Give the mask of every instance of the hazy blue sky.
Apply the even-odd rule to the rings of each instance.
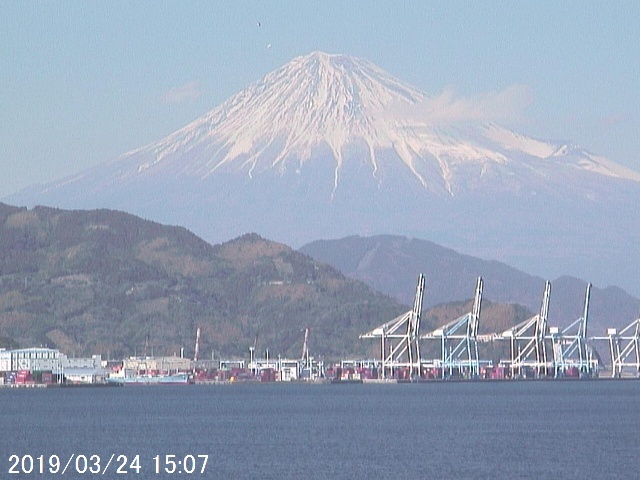
[[[317,50],[363,57],[434,97],[446,91],[465,102],[499,102],[502,123],[526,134],[549,139],[566,139],[640,171],[640,1],[437,2],[417,1],[290,1],[166,2],[162,1],[34,2],[0,0],[0,198],[31,184],[58,179],[156,140],[197,118],[265,74],[293,58]]]

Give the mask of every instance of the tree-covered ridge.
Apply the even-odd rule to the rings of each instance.
[[[23,346],[48,345],[76,355],[99,353],[113,357],[137,354],[171,354],[184,347],[187,355],[193,353],[196,327],[202,330],[201,356],[243,354],[258,336],[260,349],[288,355],[298,355],[301,350],[304,327],[311,328],[313,348],[318,355],[335,356],[360,352],[370,347],[358,340],[358,334],[393,317],[405,308],[356,281],[347,279],[337,271],[283,245],[249,234],[221,245],[211,246],[183,228],[165,226],[123,213],[108,210],[69,211],[40,207],[28,210],[0,204],[0,335]]]

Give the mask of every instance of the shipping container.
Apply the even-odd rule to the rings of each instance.
[[[271,368],[269,368],[261,370],[260,375],[260,381],[265,383],[268,382],[275,382],[277,378],[277,373],[275,369]]]
[[[579,377],[579,371],[578,367],[574,366],[570,367],[568,367],[565,372],[565,375],[566,377],[575,378]]]

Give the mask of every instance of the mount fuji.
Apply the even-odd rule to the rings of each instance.
[[[470,120],[462,122],[449,121],[437,101],[363,59],[316,52],[294,59],[233,96],[212,111],[165,138],[110,161],[51,184],[29,188],[5,199],[10,204],[32,206],[36,204],[75,209],[114,208],[165,223],[184,225],[208,241],[221,242],[250,231],[295,246],[322,238],[389,233],[430,239],[469,254],[500,260],[545,277],[570,274],[605,284],[618,284],[640,295],[638,244],[640,240],[640,195],[640,174],[570,143],[533,139],[492,123]]]

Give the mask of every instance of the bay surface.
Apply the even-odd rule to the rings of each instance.
[[[397,479],[640,478],[640,381],[594,381],[470,382],[386,385],[340,385],[264,384],[216,386],[153,386],[143,387],[0,390],[1,421],[0,450],[2,457],[0,478],[91,478],[97,475],[76,472],[73,460],[65,473],[8,474],[11,455],[38,457],[44,455],[45,463],[51,455],[58,455],[64,465],[71,455],[100,455],[102,468],[113,453],[116,457],[103,478],[310,479]],[[165,456],[174,454],[179,461],[191,454],[195,459],[195,473],[185,473],[181,464],[172,475],[163,471]],[[117,457],[125,454],[129,462],[139,454],[140,471],[116,474]],[[202,461],[197,455],[209,455],[204,473],[200,473]],[[160,473],[156,474],[155,455],[160,455]]]

